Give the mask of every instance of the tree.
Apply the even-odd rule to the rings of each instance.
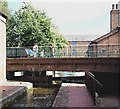
[[[67,44],[67,42],[57,31],[51,20],[52,19],[48,17],[44,11],[40,11],[36,10],[30,5],[27,4],[27,5],[22,6],[19,10],[9,16],[7,26],[7,46],[32,46],[36,43],[40,46],[61,46],[61,47],[66,44]]]
[[[0,12],[1,12],[7,16],[8,16],[9,11],[8,8],[8,4],[6,0],[0,0]]]

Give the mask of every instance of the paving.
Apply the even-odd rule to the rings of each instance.
[[[67,83],[66,83],[63,83],[62,86],[59,91],[56,97],[52,107],[93,107],[94,105],[94,104],[86,87],[84,84]]]
[[[116,96],[110,95],[112,96],[103,96],[98,98],[98,100],[97,107],[101,107],[102,108],[103,107],[107,107],[111,108],[115,107],[113,108],[118,107],[120,109],[120,98]]]
[[[60,107],[61,108],[68,108],[72,107],[73,109],[73,107],[83,109],[120,109],[120,104],[119,100],[120,100],[117,96],[108,96],[98,97],[97,100],[96,105],[94,105],[93,100],[92,100],[90,95],[85,85],[83,84],[67,83],[62,83],[62,85],[55,99],[52,107],[53,109],[56,108]]]
[[[54,101],[52,108],[60,107],[64,108],[65,107],[71,107],[70,109],[74,107],[79,108],[81,107],[81,109],[120,109],[120,104],[119,100],[120,100],[118,97],[114,96],[106,96],[100,97],[99,96],[97,105],[94,105],[89,93],[85,85],[83,84],[67,83],[62,83],[61,87]],[[26,86],[15,86],[15,83],[11,85],[10,84],[6,85],[5,84],[1,85],[0,86],[0,108],[5,104],[12,100],[13,99],[18,96],[25,91],[26,87]],[[23,83],[19,84],[21,85]],[[16,84],[17,85],[17,82]]]
[[[0,86],[0,107],[4,107],[2,106],[9,102],[13,100],[14,98],[18,96],[24,92],[25,92],[26,88],[22,86]]]
[[[13,100],[14,99],[19,96],[26,91],[26,89],[33,87],[32,86],[32,84],[30,83],[25,82],[27,83],[24,82],[16,82],[12,81],[12,82],[7,81],[1,84],[0,85],[0,108],[1,108],[6,104]]]

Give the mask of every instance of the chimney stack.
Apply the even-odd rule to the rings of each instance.
[[[118,20],[119,18],[119,22],[118,26],[120,27],[120,2],[119,0],[118,5],[119,15]]]
[[[119,15],[118,4],[112,4],[112,10],[110,12],[110,31],[111,31],[117,27],[118,27],[119,23]]]

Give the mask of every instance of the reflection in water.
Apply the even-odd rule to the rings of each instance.
[[[17,107],[15,108],[20,107],[51,107],[53,103],[53,101],[55,97],[58,90],[58,88],[34,88],[30,90],[26,93],[26,95],[22,97],[21,97],[13,102],[10,106],[7,107]]]

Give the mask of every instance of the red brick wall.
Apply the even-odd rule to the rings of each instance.
[[[113,44],[113,45],[116,44],[118,45],[119,43],[119,39],[118,41],[119,37],[120,31],[116,33],[112,35],[111,35],[104,39],[98,42],[98,44],[110,44],[108,45]]]
[[[119,15],[119,10],[111,10],[110,13],[110,31],[116,28],[117,26],[118,28],[119,22],[119,17],[118,19]]]
[[[115,57],[120,55],[119,51],[120,53],[120,44],[119,46],[120,40],[120,29],[119,31],[120,28],[116,28],[116,29],[105,35],[98,39],[97,38],[94,44],[94,42],[89,46],[91,47],[93,52],[92,56],[104,57],[108,56],[112,57],[116,56]],[[97,46],[97,50],[96,48]]]

